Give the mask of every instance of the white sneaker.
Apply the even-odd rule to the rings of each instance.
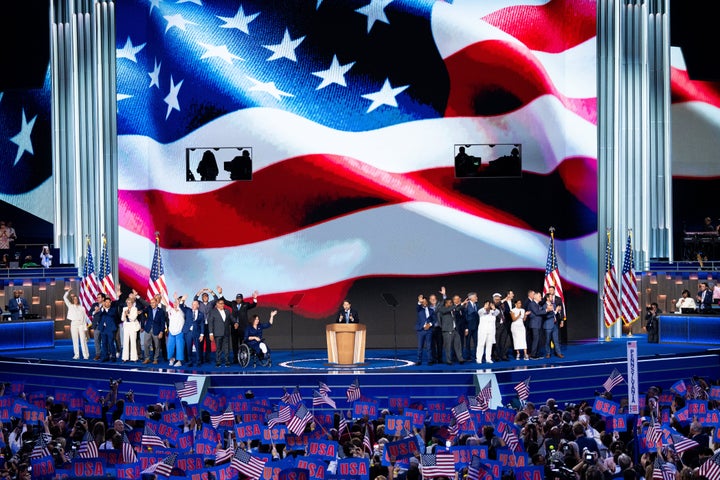
[[[173,357],[171,360],[170,358],[169,365],[172,366],[173,366],[175,362],[175,360]]]
[[[489,364],[495,363],[491,360],[489,360],[485,363],[491,363]]]
[[[182,362],[181,361],[177,361],[174,365],[176,367],[180,367],[182,366]]]

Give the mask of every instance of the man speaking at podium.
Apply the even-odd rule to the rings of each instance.
[[[351,303],[347,300],[345,300],[342,305],[339,311],[337,323],[359,323],[359,317],[357,311],[351,307]]]

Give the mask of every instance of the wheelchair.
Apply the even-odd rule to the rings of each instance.
[[[252,361],[254,369],[258,363],[262,366],[273,366],[269,349],[261,358],[254,350],[243,342],[239,347],[238,354],[238,363],[244,368],[248,366]]]

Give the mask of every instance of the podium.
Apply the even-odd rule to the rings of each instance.
[[[326,334],[328,354],[328,363],[342,365],[356,365],[364,363],[365,355],[366,325],[354,323],[336,323],[326,325]]]

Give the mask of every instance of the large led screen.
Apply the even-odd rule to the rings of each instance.
[[[570,310],[584,301],[584,318],[594,324],[597,286],[596,57],[596,9],[594,1],[524,1],[339,0],[171,2],[128,0],[117,3],[117,63],[119,171],[120,272],[123,282],[145,292],[157,231],[169,290],[189,293],[223,284],[227,293],[260,291],[263,304],[286,309],[295,293],[305,294],[293,312],[308,319],[328,319],[349,294],[357,304],[380,301],[389,288],[407,299],[424,283],[433,288],[458,277],[456,290],[473,291],[485,274],[504,274],[519,296],[542,285],[551,226],[555,227],[558,260]],[[521,145],[522,171],[504,178],[459,178],[454,171],[458,145]],[[188,148],[252,148],[251,181],[188,181]]]

